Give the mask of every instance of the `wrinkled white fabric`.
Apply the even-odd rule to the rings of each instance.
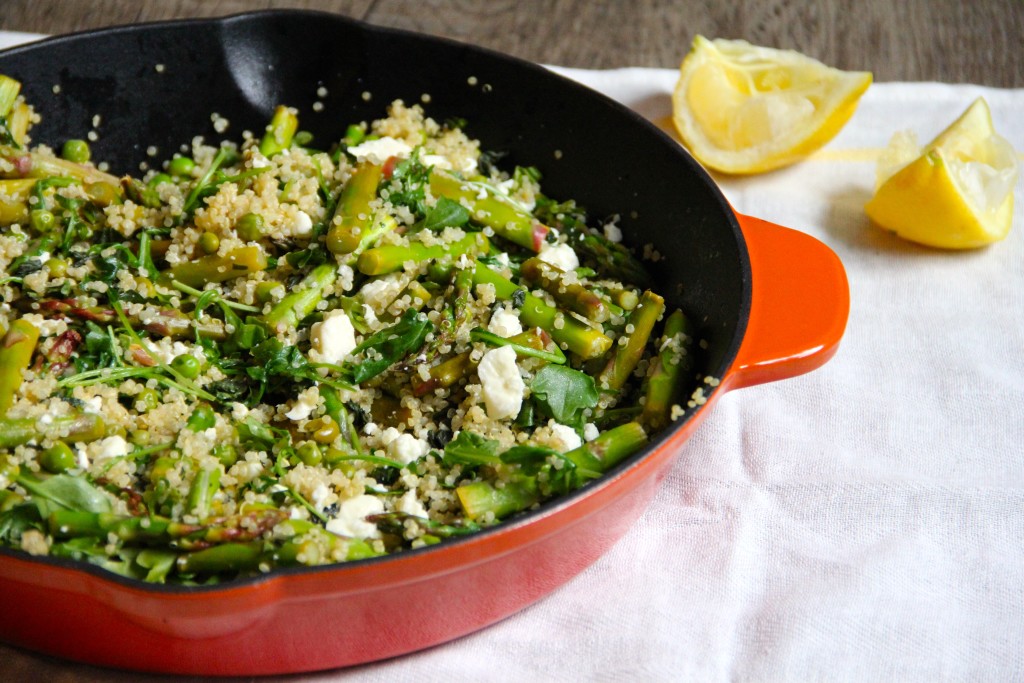
[[[964,85],[885,83],[872,85],[851,121],[826,148],[804,163],[773,173],[742,179],[716,178],[737,210],[807,232],[835,249],[848,271],[852,305],[847,332],[837,356],[822,369],[802,377],[733,392],[723,397],[677,459],[650,508],[620,542],[581,575],[542,601],[488,629],[427,651],[368,666],[286,679],[290,681],[529,681],[556,680],[733,681],[1021,680],[1024,676],[1024,277],[1024,222],[1019,202],[1009,238],[989,248],[960,254],[917,247],[871,226],[862,209],[874,186],[874,159],[896,129],[911,129],[927,141],[980,95],[987,97],[997,129],[1018,151],[1024,151],[1024,90],[1001,90]],[[604,72],[559,69],[666,125],[675,70],[631,69]],[[58,677],[134,681],[143,677],[59,662],[0,646],[0,679],[49,681]]]

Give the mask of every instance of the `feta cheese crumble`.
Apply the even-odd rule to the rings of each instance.
[[[525,386],[516,363],[516,351],[508,345],[488,350],[480,360],[477,371],[482,387],[482,392],[488,416],[492,419],[500,419],[517,416],[521,408]]]

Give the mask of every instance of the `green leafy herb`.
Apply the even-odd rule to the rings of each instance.
[[[362,355],[363,359],[358,362],[351,362],[346,365],[348,378],[352,382],[358,384],[377,376],[422,347],[428,334],[434,330],[434,326],[426,317],[413,309],[408,309],[397,323],[370,336],[353,350],[352,355]]]
[[[450,441],[444,448],[444,460],[446,464],[451,465],[456,463],[474,466],[498,464],[501,460],[498,455],[499,442],[489,439],[468,431],[460,431],[457,437]]]
[[[41,480],[25,475],[19,476],[17,480],[20,485],[32,494],[41,517],[47,518],[55,508],[86,512],[109,512],[111,508],[110,500],[106,494],[82,478],[61,474]]]
[[[442,196],[433,208],[429,210],[424,221],[423,227],[428,230],[440,230],[446,227],[462,227],[468,223],[470,218],[468,210],[458,202]]]
[[[538,371],[531,384],[531,393],[557,422],[582,429],[584,410],[596,407],[599,396],[594,379],[584,373],[565,366],[550,364]]]

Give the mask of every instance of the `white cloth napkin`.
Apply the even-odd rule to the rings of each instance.
[[[980,95],[989,101],[997,131],[1024,152],[1024,91],[925,83],[872,84],[847,127],[826,148],[798,166],[746,179],[719,179],[723,191],[737,210],[807,232],[836,250],[849,273],[852,307],[847,332],[836,358],[814,374],[726,394],[683,450],[648,511],[616,546],[581,575],[537,604],[488,629],[427,651],[357,668],[296,677],[288,681],[539,681],[543,680],[854,681],[1021,680],[1024,676],[1024,277],[1024,218],[1018,204],[1010,237],[988,249],[954,254],[916,246],[871,226],[862,209],[874,186],[874,159],[896,129],[912,129],[926,142]],[[604,72],[556,69],[627,104],[665,128],[676,74],[674,70],[628,69]],[[0,646],[0,679],[47,680],[60,676],[102,680],[141,680],[137,675],[79,667]]]

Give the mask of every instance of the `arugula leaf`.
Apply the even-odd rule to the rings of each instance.
[[[278,440],[280,434],[287,435],[286,431],[273,428],[252,418],[248,418],[235,426],[241,443],[254,445],[258,447],[262,450],[270,451]]]
[[[460,431],[456,437],[445,445],[443,458],[446,464],[485,465],[493,465],[502,462],[497,453],[499,442],[489,439],[468,431]]]
[[[67,509],[77,511],[98,513],[111,511],[111,504],[107,495],[84,479],[63,474],[58,474],[42,480],[27,476],[19,476],[17,482],[33,495],[33,500],[42,518],[47,518],[55,509]]]
[[[599,396],[594,379],[584,373],[562,365],[549,364],[537,372],[531,384],[532,395],[549,413],[557,422],[580,429],[583,423],[583,410],[596,407]]]
[[[433,208],[429,210],[424,221],[423,227],[428,230],[436,231],[448,227],[462,227],[467,224],[470,218],[468,210],[458,202],[442,196]]]
[[[349,380],[357,385],[382,373],[395,364],[422,347],[428,334],[434,330],[434,326],[426,317],[413,309],[408,309],[397,323],[370,336],[353,350],[352,355],[363,355],[364,359],[358,362],[348,362],[345,366]]]

